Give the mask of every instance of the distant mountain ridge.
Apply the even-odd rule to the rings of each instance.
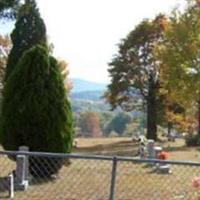
[[[71,91],[69,95],[71,99],[72,107],[73,112],[81,112],[87,110],[92,110],[97,112],[110,110],[109,109],[109,105],[105,105],[105,99],[102,99],[102,97],[104,93],[106,90],[106,84],[97,83],[80,79],[72,79],[71,81],[73,86]]]
[[[72,90],[70,92],[69,96],[71,100],[72,108],[73,112],[82,112],[86,110],[91,110],[97,112],[101,112],[110,111],[111,107],[107,102],[106,104],[106,100],[103,96],[107,88],[107,84],[96,83],[91,81],[87,81],[80,79],[71,79],[73,86]],[[141,97],[136,89],[133,94],[135,98],[137,98],[141,99]],[[139,113],[135,112],[134,111],[134,115],[136,115]],[[115,111],[121,111],[121,109],[120,108]]]
[[[73,86],[71,92],[72,94],[77,93],[83,92],[87,92],[96,91],[94,92],[101,91],[105,91],[106,89],[106,84],[101,83],[97,83],[90,81],[88,81],[80,79],[71,79],[72,85]]]
[[[102,102],[102,97],[104,94],[104,90],[99,90],[97,91],[86,91],[71,93],[70,96],[72,99],[88,100],[96,101],[100,101],[101,100]]]

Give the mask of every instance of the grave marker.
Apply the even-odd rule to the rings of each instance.
[[[26,190],[28,186],[29,171],[27,170],[29,170],[28,161],[28,156],[24,155],[17,155],[16,163],[17,165],[15,173],[15,189],[18,190]],[[21,146],[19,149],[19,151],[27,152],[28,151],[28,147],[25,146]]]

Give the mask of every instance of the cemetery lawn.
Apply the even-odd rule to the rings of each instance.
[[[135,156],[137,153],[138,147],[138,143],[131,140],[131,138],[121,137],[117,138],[78,138],[76,139],[77,143],[77,147],[73,149],[74,154],[75,153],[81,153],[99,155],[105,155],[110,156],[114,155],[123,156]],[[157,143],[157,145],[163,147],[163,150],[167,151],[169,154],[169,160],[195,161],[200,163],[200,147],[186,147],[184,139],[176,139],[176,141],[174,142],[161,142]]]
[[[56,199],[67,200],[105,200],[109,198],[110,180],[110,173],[112,169],[111,162],[109,161],[97,161],[91,160],[71,159],[71,164],[67,166],[63,166],[55,180],[29,186],[28,190],[24,192],[15,192],[15,199],[24,200],[52,200]],[[165,175],[154,173],[152,173],[152,167],[145,164],[137,164],[130,162],[119,162],[117,166],[117,173],[116,196],[116,200],[146,200],[163,199],[167,200],[180,199],[194,199],[194,191],[190,184],[193,177],[200,174],[200,169],[197,167],[173,166],[172,168],[172,174]],[[77,146],[72,153],[109,155],[133,156],[137,153],[138,144],[129,138],[101,138],[95,139],[85,138],[77,139]],[[167,142],[159,143],[158,145],[163,146],[164,150],[169,151],[169,160],[181,160],[200,161],[200,155],[199,148],[187,148],[182,139],[179,139],[175,142]],[[0,161],[1,163],[0,167],[1,177],[6,175],[10,171],[15,168],[14,162],[5,157],[1,157]],[[6,194],[8,193],[0,191],[0,199],[7,199]]]

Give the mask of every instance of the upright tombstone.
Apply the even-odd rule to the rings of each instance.
[[[158,158],[159,153],[161,153],[163,149],[161,148],[163,147],[157,146],[154,147],[155,153],[155,158]]]
[[[28,181],[30,177],[29,176],[29,159],[27,155],[24,155],[25,157],[24,163],[25,161],[25,165],[24,168],[25,166],[24,171],[24,179]],[[19,149],[20,153],[21,151],[25,152],[29,152],[29,147],[27,146],[20,146]]]
[[[16,163],[17,165],[15,173],[15,189],[18,190],[26,190],[28,186],[29,180],[28,181],[29,177],[28,178],[29,174],[28,168],[29,170],[28,161],[28,156],[26,155],[17,155]],[[25,146],[21,146],[20,148],[19,146],[19,151],[22,152],[26,152],[30,149],[29,148]]]
[[[148,140],[147,144],[147,148],[148,158],[150,159],[154,159],[156,155],[155,152],[155,147],[154,149],[155,145],[155,141],[153,140]]]
[[[154,140],[148,140],[147,146],[148,158],[151,159],[156,159],[158,158],[158,154],[161,153],[162,149],[163,148],[159,146],[155,146],[155,144]],[[153,162],[154,169],[152,170],[155,171],[158,173],[164,174],[168,174],[171,173],[170,169],[170,165],[163,163],[165,164],[155,163],[155,167]]]

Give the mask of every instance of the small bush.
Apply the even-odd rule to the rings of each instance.
[[[199,146],[200,144],[200,136],[197,134],[193,135],[191,137],[191,135],[186,137],[185,140],[187,146]]]

